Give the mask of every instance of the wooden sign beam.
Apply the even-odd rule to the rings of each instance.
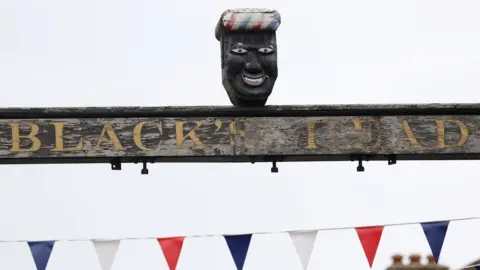
[[[271,106],[256,108],[214,107],[160,107],[156,108],[134,107],[88,108],[0,108],[0,164],[91,163],[110,163],[114,160],[125,162],[141,162],[145,160],[159,162],[241,162],[284,161],[338,161],[362,158],[366,160],[386,160],[394,156],[399,160],[435,160],[480,159],[480,104],[410,104],[406,105],[347,105]]]

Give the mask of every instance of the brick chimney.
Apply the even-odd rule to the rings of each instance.
[[[399,254],[392,255],[392,265],[385,270],[448,270],[449,268],[445,266],[440,265],[436,263],[434,257],[431,255],[427,256],[427,264],[422,264],[421,261],[422,257],[418,254],[412,254],[408,256],[409,260],[408,264],[403,264],[403,256]]]

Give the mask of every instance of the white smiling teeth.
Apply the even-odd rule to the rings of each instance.
[[[264,76],[263,76],[259,78],[252,78],[244,76],[242,76],[244,83],[251,86],[258,86],[262,84],[265,78]]]

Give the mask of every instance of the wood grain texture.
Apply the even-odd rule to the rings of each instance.
[[[475,103],[467,104],[441,104],[436,103],[432,104],[343,104],[321,105],[289,105],[257,107],[209,106],[179,106],[157,107],[53,107],[43,108],[39,107],[33,108],[0,108],[0,119],[71,118],[120,118],[143,117],[268,117],[333,116],[378,116],[401,115],[480,115],[480,104]]]
[[[353,155],[367,155],[374,159],[383,159],[388,155],[404,155],[406,159],[480,159],[480,142],[477,138],[479,135],[480,115],[455,115],[421,116],[410,115],[408,116],[328,116],[306,117],[187,117],[105,118],[15,119],[0,119],[0,163],[43,163],[106,162],[116,157],[128,160],[145,157],[154,157],[161,161],[196,162],[210,161],[219,162],[247,161],[252,157],[283,157],[284,161],[307,160],[344,160]]]

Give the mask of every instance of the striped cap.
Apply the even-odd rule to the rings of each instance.
[[[266,31],[273,32],[277,30],[281,22],[281,16],[276,10],[270,9],[246,8],[240,9],[230,9],[223,12],[215,31],[216,40],[220,40],[221,33],[225,31],[241,32],[256,31]]]

